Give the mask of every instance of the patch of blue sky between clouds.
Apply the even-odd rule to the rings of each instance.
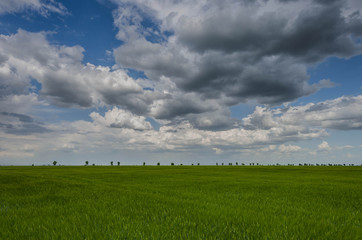
[[[113,23],[112,11],[115,7],[110,1],[105,4],[101,4],[97,1],[79,0],[75,1],[71,0],[66,0],[61,3],[69,10],[69,14],[61,15],[54,13],[44,16],[36,12],[23,12],[0,15],[0,33],[8,35],[16,33],[19,28],[31,32],[49,32],[47,38],[51,44],[71,46],[80,45],[85,49],[83,63],[89,62],[96,65],[111,66],[115,64],[114,58],[110,54],[114,48],[119,46],[123,42],[113,37],[117,34],[117,30]]]
[[[349,59],[344,59],[333,57],[328,58],[321,63],[315,66],[309,67],[308,73],[310,76],[310,84],[314,84],[323,79],[328,79],[336,85],[330,88],[322,88],[317,92],[309,96],[306,96],[299,99],[295,102],[302,104],[310,102],[314,102],[314,103],[340,97],[342,95],[347,96],[351,95],[353,96],[362,94],[362,55],[358,55]]]
[[[35,79],[31,79],[30,82],[31,85],[29,89],[29,93],[32,93],[39,94],[39,92],[42,88],[42,84]]]

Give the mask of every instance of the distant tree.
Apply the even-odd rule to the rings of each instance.
[[[200,164],[201,163],[197,163],[198,167]]]
[[[53,161],[53,162],[54,167],[57,163],[57,161]]]
[[[31,165],[34,166],[34,164]]]
[[[174,163],[172,161],[171,166],[174,166]]]
[[[242,163],[241,165],[244,166],[246,164]]]
[[[95,166],[94,162],[92,165],[93,166]]]
[[[218,163],[216,163],[216,166],[218,166]]]
[[[190,164],[193,166],[195,164]]]
[[[117,165],[120,166],[120,162],[118,160]]]
[[[85,161],[85,165],[88,166],[89,162],[90,161]]]
[[[235,165],[238,166],[238,162],[237,161]]]
[[[111,166],[113,166],[113,161],[109,162],[111,163]]]
[[[229,163],[229,166],[233,165],[231,164],[233,163]]]
[[[160,163],[158,161],[157,166],[160,166]]]
[[[143,166],[147,165],[145,164],[147,163],[143,162]]]
[[[183,166],[182,162],[180,165],[181,166]]]
[[[224,164],[225,163],[222,163],[222,167]]]

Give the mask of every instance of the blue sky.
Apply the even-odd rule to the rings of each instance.
[[[362,164],[362,3],[358,0],[336,0],[328,2],[316,0],[277,1],[207,1],[107,0],[78,1],[36,0],[3,0],[0,5],[0,165],[50,164],[55,160],[65,165],[82,164],[86,161],[97,164],[107,164],[111,161],[119,161],[123,164],[190,163],[214,164],[218,162],[257,162],[265,164],[314,163]]]

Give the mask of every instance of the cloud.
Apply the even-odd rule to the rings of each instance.
[[[0,115],[0,128],[4,133],[16,135],[28,135],[42,133],[50,132],[50,130],[45,127],[43,123],[34,121],[32,117],[27,115],[9,112],[1,112]]]
[[[43,101],[38,99],[38,94],[37,96],[34,92],[29,94],[15,95],[0,96],[0,112],[11,112],[15,111],[19,113],[27,114],[31,114],[33,111],[33,107],[36,106],[46,106],[47,104]]]
[[[231,0],[222,3],[215,1],[208,2],[200,1],[173,1],[165,2],[137,0],[133,1],[114,1],[119,4],[115,20],[120,35],[129,37],[119,37],[126,42],[114,51],[116,62],[121,66],[142,71],[152,80],[157,81],[163,77],[176,84],[177,88],[183,92],[197,93],[202,100],[216,99],[221,108],[252,100],[263,104],[276,105],[309,95],[325,87],[331,87],[335,84],[328,80],[324,80],[312,85],[308,83],[307,67],[318,63],[331,56],[346,58],[360,54],[362,47],[356,39],[362,36],[361,28],[362,24],[360,15],[349,16],[340,13],[351,5],[348,1],[336,1],[327,3],[320,1],[237,1]],[[145,19],[152,24],[152,33],[146,31],[141,19]],[[164,36],[158,41],[152,41],[148,38],[151,34]],[[128,14],[131,10],[137,14]],[[171,31],[171,36],[167,35]]]
[[[337,146],[336,149],[339,150],[350,149],[355,148],[353,146],[349,145],[346,145],[342,146]]]
[[[339,115],[334,115],[333,112],[339,112],[344,116],[342,121],[355,121],[356,123],[341,129],[346,130],[357,124],[359,120],[357,106],[361,106],[361,96],[347,96],[314,104],[312,103],[300,106],[286,106],[282,108],[273,108],[257,107],[253,113],[243,119],[239,126],[229,129],[213,129],[194,127],[196,124],[182,118],[170,122],[161,126],[158,130],[154,130],[151,125],[146,119],[119,108],[114,108],[106,112],[103,116],[95,112],[91,114],[92,122],[79,121],[62,126],[53,126],[48,128],[56,132],[61,132],[58,150],[65,144],[71,141],[78,149],[89,148],[123,149],[149,151],[162,151],[191,152],[195,150],[214,150],[219,149],[224,153],[235,152],[249,149],[253,151],[272,152],[277,150],[284,153],[301,151],[302,147],[286,143],[290,141],[298,141],[312,139],[320,139],[328,136],[323,121],[330,121],[335,122],[341,119]],[[318,151],[327,151],[335,149],[346,149],[351,147],[349,145],[333,148],[324,140],[318,147]],[[350,110],[346,111],[340,111],[341,106]],[[315,114],[317,109],[321,110],[320,114]],[[192,119],[192,114],[185,117]],[[195,114],[199,117],[204,114]],[[358,114],[353,116],[352,112]],[[334,129],[333,123],[330,127]],[[57,134],[52,133],[53,137]]]
[[[307,128],[325,128],[341,130],[345,130],[362,129],[362,95],[356,96],[345,96],[338,98],[317,103],[311,103],[301,106],[296,106],[283,108],[271,109],[264,107],[257,107],[254,112],[243,119],[243,124],[246,129],[271,129],[279,126],[300,127],[300,129]]]
[[[216,154],[220,154],[224,152],[220,149],[218,148],[217,148],[212,148],[212,150],[214,150]]]
[[[93,120],[94,121],[107,127],[116,128],[128,128],[136,130],[148,130],[153,129],[150,123],[146,121],[146,118],[142,116],[138,116],[134,115],[131,113],[121,109],[115,107],[111,110],[107,111],[103,117],[99,114],[93,111],[90,115]]]
[[[118,105],[138,114],[148,112],[150,104],[156,99],[162,98],[163,94],[157,91],[149,92],[151,91],[144,92],[143,86],[127,75],[126,71],[119,69],[112,70],[108,67],[98,66],[89,63],[85,64],[82,63],[84,49],[78,45],[70,47],[66,46],[50,45],[46,38],[49,33],[42,32],[38,33],[33,33],[22,30],[18,30],[17,34],[9,35],[0,35],[0,47],[3,53],[8,58],[1,58],[0,71],[1,86],[0,97],[19,95],[26,95],[31,87],[31,80],[37,81],[41,87],[39,92],[39,96],[53,104],[63,107],[76,107],[87,108],[95,106],[110,105]]]
[[[322,151],[328,151],[332,149],[329,145],[328,142],[324,141],[322,143],[318,145],[318,149]]]
[[[116,106],[139,116],[151,117],[160,122],[177,123],[186,120],[197,128],[205,130],[224,130],[238,127],[240,123],[231,117],[228,107],[249,101],[275,106],[316,92],[322,88],[335,86],[330,80],[324,79],[314,84],[308,84],[307,68],[331,56],[350,57],[360,53],[361,45],[356,41],[361,35],[356,26],[362,26],[360,17],[343,15],[340,10],[349,7],[343,1],[325,4],[319,1],[238,1],[228,0],[226,5],[218,2],[171,1],[167,2],[137,0],[133,1],[115,1],[118,7],[114,12],[114,23],[119,29],[117,38],[125,42],[113,51],[117,65],[112,68],[83,63],[84,49],[80,46],[68,46],[49,44],[47,32],[31,33],[20,29],[15,35],[0,35],[0,48],[2,52],[0,56],[0,97],[27,95],[33,86],[31,82],[35,81],[42,87],[38,92],[39,98],[49,103],[62,107],[88,108],[100,106]],[[145,72],[146,78],[135,80],[127,74],[127,68]],[[250,129],[257,127],[255,122],[243,126]],[[272,127],[263,122],[265,130]],[[349,124],[341,123],[338,129]],[[300,36],[304,37],[302,42]]]
[[[300,147],[296,145],[285,145],[283,144],[278,147],[278,148],[280,152],[296,152],[301,150],[301,147]]]
[[[0,3],[0,14],[13,13],[23,12],[28,10],[37,12],[45,17],[46,17],[52,13],[56,13],[61,15],[65,15],[69,13],[68,12],[66,8],[61,3],[57,2],[54,0],[2,0]]]

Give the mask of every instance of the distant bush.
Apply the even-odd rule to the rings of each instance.
[[[145,164],[147,163],[143,162],[143,166],[147,165]]]
[[[53,161],[53,165],[56,166],[57,162],[58,161]]]
[[[171,166],[174,166],[174,163],[172,161]]]
[[[160,163],[158,161],[157,166],[160,166]]]
[[[118,160],[117,165],[120,166],[120,162]]]

